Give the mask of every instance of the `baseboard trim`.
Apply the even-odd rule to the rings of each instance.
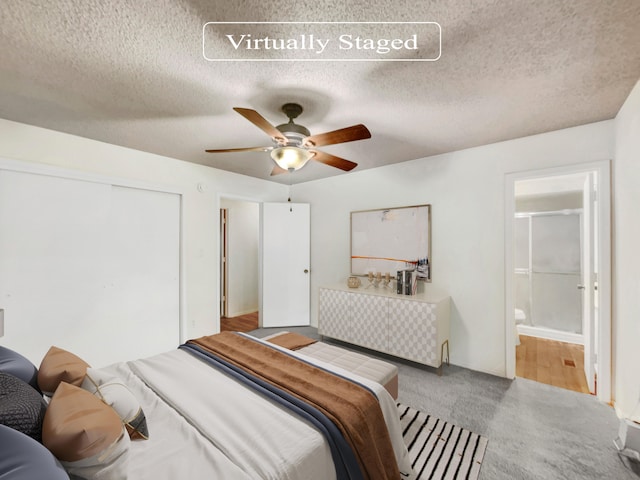
[[[570,343],[584,345],[583,335],[574,333],[566,332],[540,327],[536,327],[519,324],[517,327],[517,331],[519,335],[523,335]]]
[[[252,314],[258,311],[257,307],[251,309],[234,312],[231,311],[227,312],[227,314],[226,318],[231,318]]]

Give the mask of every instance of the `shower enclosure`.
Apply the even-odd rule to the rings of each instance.
[[[525,314],[520,314],[517,327],[518,333],[568,342],[583,343],[582,328],[582,278],[581,255],[582,209],[566,209],[568,210],[537,212],[518,212],[515,216],[515,307]]]

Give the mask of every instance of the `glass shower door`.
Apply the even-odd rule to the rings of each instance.
[[[532,306],[531,311],[532,325],[566,332],[582,334],[582,294],[577,285],[582,283],[581,260],[581,218],[579,213],[554,213],[550,214],[535,215],[531,217],[531,286]]]
[[[516,216],[514,226],[514,243],[515,247],[514,252],[514,258],[515,274],[514,278],[515,294],[515,307],[524,314],[524,320],[516,318],[517,323],[521,323],[527,325],[531,325],[531,274],[530,251],[530,215]]]

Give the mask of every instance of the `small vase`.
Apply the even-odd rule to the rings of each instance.
[[[358,288],[361,284],[361,282],[359,278],[354,276],[349,276],[347,282],[347,286],[350,288]]]

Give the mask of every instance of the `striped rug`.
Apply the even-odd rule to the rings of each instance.
[[[398,409],[403,430],[403,435],[418,480],[465,479],[474,480],[478,478],[488,440],[484,437],[431,416],[405,405],[398,403]]]

